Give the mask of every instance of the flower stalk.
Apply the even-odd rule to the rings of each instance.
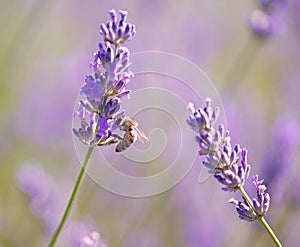
[[[54,247],[66,223],[77,195],[93,151],[96,146],[101,146],[115,144],[119,144],[123,139],[113,132],[118,128],[126,132],[124,128],[124,119],[127,119],[121,109],[121,98],[129,95],[130,91],[125,88],[134,74],[129,70],[130,62],[129,60],[130,54],[129,50],[123,44],[135,36],[135,26],[126,22],[127,11],[119,11],[120,18],[118,21],[117,13],[114,9],[109,12],[111,20],[106,22],[105,24],[101,24],[99,32],[103,39],[98,45],[98,51],[94,53],[94,58],[90,65],[92,73],[86,76],[84,85],[80,88],[80,95],[85,97],[79,101],[79,106],[73,117],[80,119],[80,126],[77,128],[73,128],[73,134],[84,144],[88,146],[88,150],[74,186],[70,197],[60,222],[47,247]],[[134,141],[127,142],[126,148]],[[121,150],[116,150],[119,152],[125,150],[125,147]]]
[[[239,201],[233,198],[228,201],[235,205],[239,218],[248,222],[259,220],[263,225],[277,246],[282,246],[279,240],[276,236],[273,231],[264,218],[270,206],[270,195],[266,192],[267,188],[263,183],[263,180],[259,180],[258,175],[252,176],[252,182],[256,188],[257,196],[258,197],[251,200],[244,189],[244,185],[250,175],[251,167],[248,161],[247,156],[248,152],[245,148],[241,148],[239,144],[232,146],[231,143],[230,133],[221,123],[216,129],[214,125],[215,125],[220,112],[218,108],[213,109],[211,105],[211,99],[207,97],[205,106],[196,110],[193,104],[189,103],[188,107],[193,114],[187,119],[187,123],[197,134],[196,138],[199,148],[198,154],[206,157],[202,164],[209,169],[208,173],[213,174],[215,179],[223,185],[222,190],[229,192],[234,192],[238,190],[241,192],[243,201]]]
[[[51,247],[55,246],[55,244],[59,236],[62,231],[65,224],[69,216],[76,197],[78,193],[80,186],[82,183],[84,176],[86,170],[91,156],[94,149],[94,147],[89,147],[89,148],[86,154],[84,162],[81,168],[77,178],[74,185],[72,192],[62,217],[59,224],[52,237],[47,247]]]

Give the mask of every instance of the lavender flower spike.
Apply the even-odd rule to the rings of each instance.
[[[259,180],[257,175],[252,178],[252,181],[256,188],[258,198],[251,200],[244,189],[244,185],[249,176],[251,168],[247,160],[247,150],[241,147],[237,144],[233,146],[231,144],[231,140],[229,130],[226,131],[223,125],[220,123],[216,129],[215,125],[219,112],[218,108],[213,109],[211,106],[211,101],[208,97],[204,107],[195,110],[193,103],[188,103],[188,108],[192,113],[187,120],[187,124],[197,133],[196,139],[199,149],[198,154],[206,157],[202,164],[209,169],[209,173],[213,174],[214,178],[224,186],[221,190],[232,192],[239,190],[242,195],[243,200],[241,203],[232,197],[229,202],[237,206],[237,211],[240,218],[249,222],[256,220],[259,220],[263,225],[277,246],[282,246],[280,242],[268,224],[264,217],[268,210],[270,205],[270,195],[266,191],[266,187],[263,183],[263,180]]]
[[[121,17],[119,22],[117,22],[117,14],[115,10],[110,10],[111,21],[109,21],[105,24],[101,24],[100,27],[100,34],[103,36],[104,40],[116,45],[122,44],[126,41],[131,39],[135,34],[136,33],[135,29],[135,25],[129,24],[131,23],[125,23],[128,12],[126,11],[119,11],[120,17]]]
[[[219,112],[219,108],[212,109],[211,105],[211,101],[208,97],[204,108],[195,109],[192,103],[189,103],[188,107],[193,114],[188,118],[187,122],[193,130],[197,132],[196,141],[199,146],[199,155],[205,155],[205,159],[203,165],[210,169],[209,173],[213,174],[216,179],[225,186],[221,189],[225,191],[234,191],[243,186],[250,173],[250,166],[247,162],[247,149],[241,149],[239,145],[232,146],[229,131],[225,131],[224,125],[220,124],[217,129],[214,128]]]
[[[119,46],[132,38],[135,34],[135,29],[134,25],[125,22],[127,15],[127,11],[119,11],[121,20],[117,23],[117,15],[115,10],[110,10],[111,21],[100,25],[100,33],[103,37],[103,41],[98,44],[98,50],[94,55],[94,59],[91,64],[92,73],[86,76],[85,81],[80,90],[80,95],[85,98],[80,100],[78,108],[74,115],[80,122],[80,126],[73,129],[73,133],[81,142],[90,147],[100,146],[114,144],[123,139],[112,132],[121,126],[119,126],[120,119],[124,118],[124,111],[121,110],[121,100],[124,96],[128,96],[130,92],[126,87],[133,75],[129,68],[130,64],[130,51],[124,46]]]
[[[123,11],[119,11],[121,21],[117,22],[116,10],[110,10],[111,21],[100,25],[100,33],[103,38],[98,46],[98,50],[94,55],[94,59],[90,65],[92,72],[86,76],[84,85],[81,87],[80,94],[82,98],[76,111],[74,117],[79,120],[79,124],[73,129],[73,133],[81,142],[89,147],[76,181],[71,195],[61,219],[49,243],[48,247],[54,247],[55,244],[61,232],[71,211],[72,206],[79,187],[82,182],[87,167],[93,151],[96,146],[101,146],[115,144],[123,143],[126,136],[125,142],[128,148],[137,138],[127,140],[129,135],[124,135],[123,138],[113,132],[118,128],[122,131],[129,133],[130,137],[137,134],[131,129],[124,130],[121,125],[123,124],[125,118],[124,111],[121,110],[121,98],[128,95],[130,91],[126,88],[133,74],[129,69],[130,61],[130,51],[124,46],[119,46],[130,39],[135,35],[135,26],[126,22],[127,12]],[[103,246],[98,235],[93,234],[85,238],[80,246]],[[122,151],[126,149],[124,148],[117,151]]]
[[[248,25],[251,30],[257,37],[262,38],[266,38],[274,36],[283,32],[285,28],[284,14],[286,7],[286,1],[282,0],[260,0],[261,9],[257,9],[251,12],[248,17]]]

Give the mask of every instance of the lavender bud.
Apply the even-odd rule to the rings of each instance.
[[[109,12],[112,22],[116,22],[117,20],[117,14],[115,10],[113,9],[109,11]]]
[[[121,100],[117,97],[110,99],[107,103],[105,107],[105,116],[109,116],[113,115],[119,111],[120,110],[120,106]]]
[[[284,29],[284,23],[282,18],[280,14],[275,13],[273,14],[269,14],[263,11],[259,10],[256,10],[251,13],[250,14],[248,18],[248,24],[250,28],[253,32],[255,34],[259,37],[261,38],[265,38],[273,36],[282,33]]]
[[[238,213],[240,219],[250,222],[256,220],[257,218],[255,214],[252,210],[248,203],[247,202],[243,196],[243,201],[245,202],[240,202],[233,198],[231,198],[228,202],[238,207],[236,209]]]
[[[132,38],[135,34],[135,30],[134,25],[125,22],[128,12],[126,11],[119,11],[120,16],[120,20],[121,21],[117,22],[117,15],[115,10],[111,10],[110,12],[111,20],[106,23],[106,28],[100,26],[100,33],[104,38],[104,40],[109,42],[115,45],[118,45],[123,43]]]

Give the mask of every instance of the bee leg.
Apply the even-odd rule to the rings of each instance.
[[[108,138],[108,139],[101,143],[99,146],[103,146],[113,144],[119,142],[119,141],[113,138]]]
[[[111,134],[111,136],[116,138],[120,140],[123,140],[123,138],[116,134]]]
[[[103,146],[113,144],[120,142],[120,140],[124,139],[119,136],[120,135],[114,134],[110,134],[112,135],[103,142],[98,146]]]

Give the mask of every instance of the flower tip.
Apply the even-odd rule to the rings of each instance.
[[[205,100],[206,103],[209,107],[211,105],[212,99],[210,97],[206,97]]]
[[[122,16],[127,16],[128,15],[128,11],[123,10],[119,10],[119,14]]]
[[[276,34],[282,33],[284,28],[284,25],[282,20],[281,17],[267,14],[266,12],[258,9],[256,10],[255,10],[249,15],[248,20],[248,24],[250,28],[257,36],[262,37],[268,37],[273,35]]]
[[[238,205],[238,201],[232,197],[232,199],[231,197],[228,201],[228,203],[231,203],[235,205]]]
[[[188,109],[193,113],[195,112],[194,104],[190,102],[189,101],[187,108]]]
[[[116,10],[115,9],[111,9],[109,12],[109,13],[111,16],[113,20],[116,16]]]

